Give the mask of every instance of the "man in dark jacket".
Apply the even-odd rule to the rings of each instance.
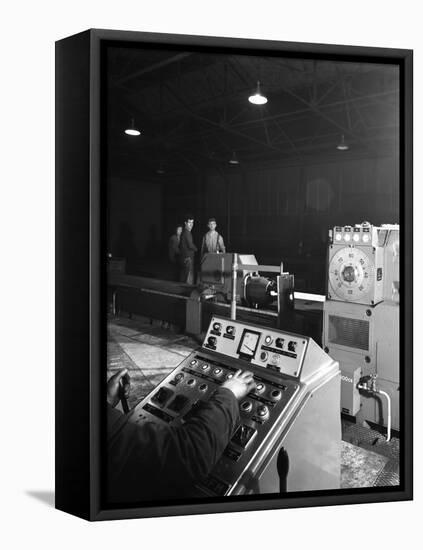
[[[179,256],[181,268],[180,275],[180,281],[190,284],[194,284],[194,260],[195,252],[197,252],[197,248],[193,242],[192,231],[194,220],[192,216],[187,216],[187,217],[184,223],[184,228],[180,238],[179,248],[180,252],[180,256]]]
[[[107,420],[108,436],[107,446],[108,482],[108,499],[110,503],[119,503],[190,497],[195,483],[206,477],[218,460],[229,442],[239,421],[239,408],[238,401],[255,388],[252,372],[237,372],[231,379],[224,382],[210,399],[197,409],[183,425],[177,426],[147,422],[141,425],[128,423],[124,415],[114,408],[119,400],[119,389],[121,381],[127,372],[124,368],[109,379],[108,386],[108,416]]]
[[[179,260],[180,250],[179,251],[180,238],[183,230],[183,226],[178,224],[175,229],[175,232],[171,236],[169,240],[168,247],[168,255],[172,270],[172,280],[179,281],[180,264]]]

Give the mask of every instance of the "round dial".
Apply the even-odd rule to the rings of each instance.
[[[329,280],[332,292],[341,299],[347,301],[358,301],[369,291],[373,273],[373,265],[370,259],[362,250],[354,248],[348,247],[340,250],[334,255],[330,263],[329,270]]]

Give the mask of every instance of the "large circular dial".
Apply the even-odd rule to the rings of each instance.
[[[369,290],[373,275],[373,264],[367,255],[360,249],[350,247],[346,247],[338,251],[333,257],[329,266],[329,279],[331,290],[336,296],[342,300],[349,301],[359,301]]]

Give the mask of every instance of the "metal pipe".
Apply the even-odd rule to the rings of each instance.
[[[238,268],[237,253],[233,253],[232,274],[232,288],[231,311],[231,320],[236,320],[236,301],[237,295],[236,297],[237,283],[237,274]]]
[[[387,401],[387,433],[386,442],[389,442],[391,439],[391,399],[389,395],[385,391],[377,389],[376,384],[376,375],[372,375],[370,381],[370,386],[367,382],[363,383],[361,382],[357,385],[357,389],[365,391],[371,394],[382,395],[386,397]]]
[[[387,419],[387,437],[386,441],[389,442],[391,438],[391,399],[387,392],[381,390],[377,390],[377,393],[386,397],[388,406],[387,414],[388,418]]]

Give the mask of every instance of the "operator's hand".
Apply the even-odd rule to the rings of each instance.
[[[240,370],[238,370],[231,379],[225,381],[221,386],[228,389],[235,395],[235,397],[239,400],[246,396],[249,392],[255,389],[256,385],[253,378],[253,374],[248,371],[243,372]]]
[[[130,390],[130,380],[127,369],[121,369],[116,373],[108,379],[107,388],[107,400],[109,404],[113,407],[117,405],[119,401],[122,396],[126,398],[129,396]]]

